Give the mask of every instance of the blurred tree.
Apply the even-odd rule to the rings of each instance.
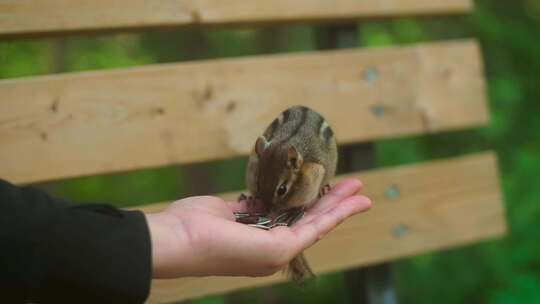
[[[477,9],[470,19],[475,34],[480,40],[486,64],[492,121],[487,129],[387,141],[379,144],[379,153],[384,165],[434,158],[466,152],[495,148],[499,154],[509,225],[509,234],[505,239],[406,260],[399,263],[400,293],[406,303],[539,303],[538,283],[540,278],[540,244],[536,227],[540,222],[540,188],[536,186],[540,179],[540,152],[540,120],[536,118],[540,105],[536,100],[540,97],[540,78],[537,74],[540,70],[540,42],[538,38],[540,27],[537,7],[538,1],[477,1]],[[427,36],[439,37],[441,29],[423,25]],[[446,25],[445,32],[462,31],[469,22],[456,26]],[[454,147],[450,151],[440,147]]]

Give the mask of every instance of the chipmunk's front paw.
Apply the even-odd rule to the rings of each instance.
[[[253,196],[246,196],[245,194],[241,194],[241,198],[243,195],[244,199],[240,201],[244,201],[246,204],[246,209],[249,211],[247,212],[256,213],[260,213],[264,211],[262,207],[261,202],[258,200]]]
[[[253,196],[242,193],[239,196],[237,201],[240,203],[245,203],[245,212],[235,212],[236,221],[241,223],[248,224],[266,224],[267,220],[264,217],[266,214],[264,207],[259,200],[258,200]]]
[[[241,193],[238,198],[237,201],[239,202],[248,201],[249,197],[244,193]]]
[[[318,196],[319,200],[321,198],[328,193],[329,193],[332,188],[329,184],[324,185],[319,191],[319,195]]]

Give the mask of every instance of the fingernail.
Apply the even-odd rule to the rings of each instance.
[[[369,198],[365,196],[360,196],[364,201],[366,205],[367,210],[371,209],[371,208],[373,204],[372,200]]]
[[[371,199],[365,196],[361,195],[356,195],[355,197],[357,201],[357,209],[360,211],[366,211],[372,208],[372,203]]]

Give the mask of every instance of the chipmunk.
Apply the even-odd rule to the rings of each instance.
[[[338,158],[336,141],[332,130],[324,118],[314,110],[303,106],[294,106],[284,111],[271,123],[262,136],[257,139],[248,161],[246,173],[246,184],[251,195],[250,200],[260,200],[272,218],[286,211],[297,209],[301,214],[330,189],[328,182],[335,174]],[[293,281],[301,285],[314,275],[302,252],[289,263],[288,274]]]

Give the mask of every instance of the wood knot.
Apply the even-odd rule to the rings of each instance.
[[[55,98],[50,107],[50,111],[54,113],[57,113],[59,109],[60,99],[58,96],[57,98]]]
[[[439,75],[441,79],[446,80],[450,79],[452,75],[452,70],[449,68],[445,68],[439,72]]]
[[[193,10],[195,11],[191,11],[191,17],[192,23],[200,23],[202,21],[202,17],[199,11]]]
[[[164,108],[160,107],[155,107],[157,108],[151,108],[150,111],[149,111],[152,116],[157,116],[165,114],[165,112],[166,112]]]
[[[206,103],[210,101],[213,98],[214,94],[214,90],[212,86],[208,84],[207,84],[203,90],[201,91],[195,91],[193,95],[193,96],[199,107],[204,107]]]
[[[227,113],[229,113],[233,112],[236,108],[236,103],[235,101],[231,101],[227,104],[226,108],[225,108]]]

